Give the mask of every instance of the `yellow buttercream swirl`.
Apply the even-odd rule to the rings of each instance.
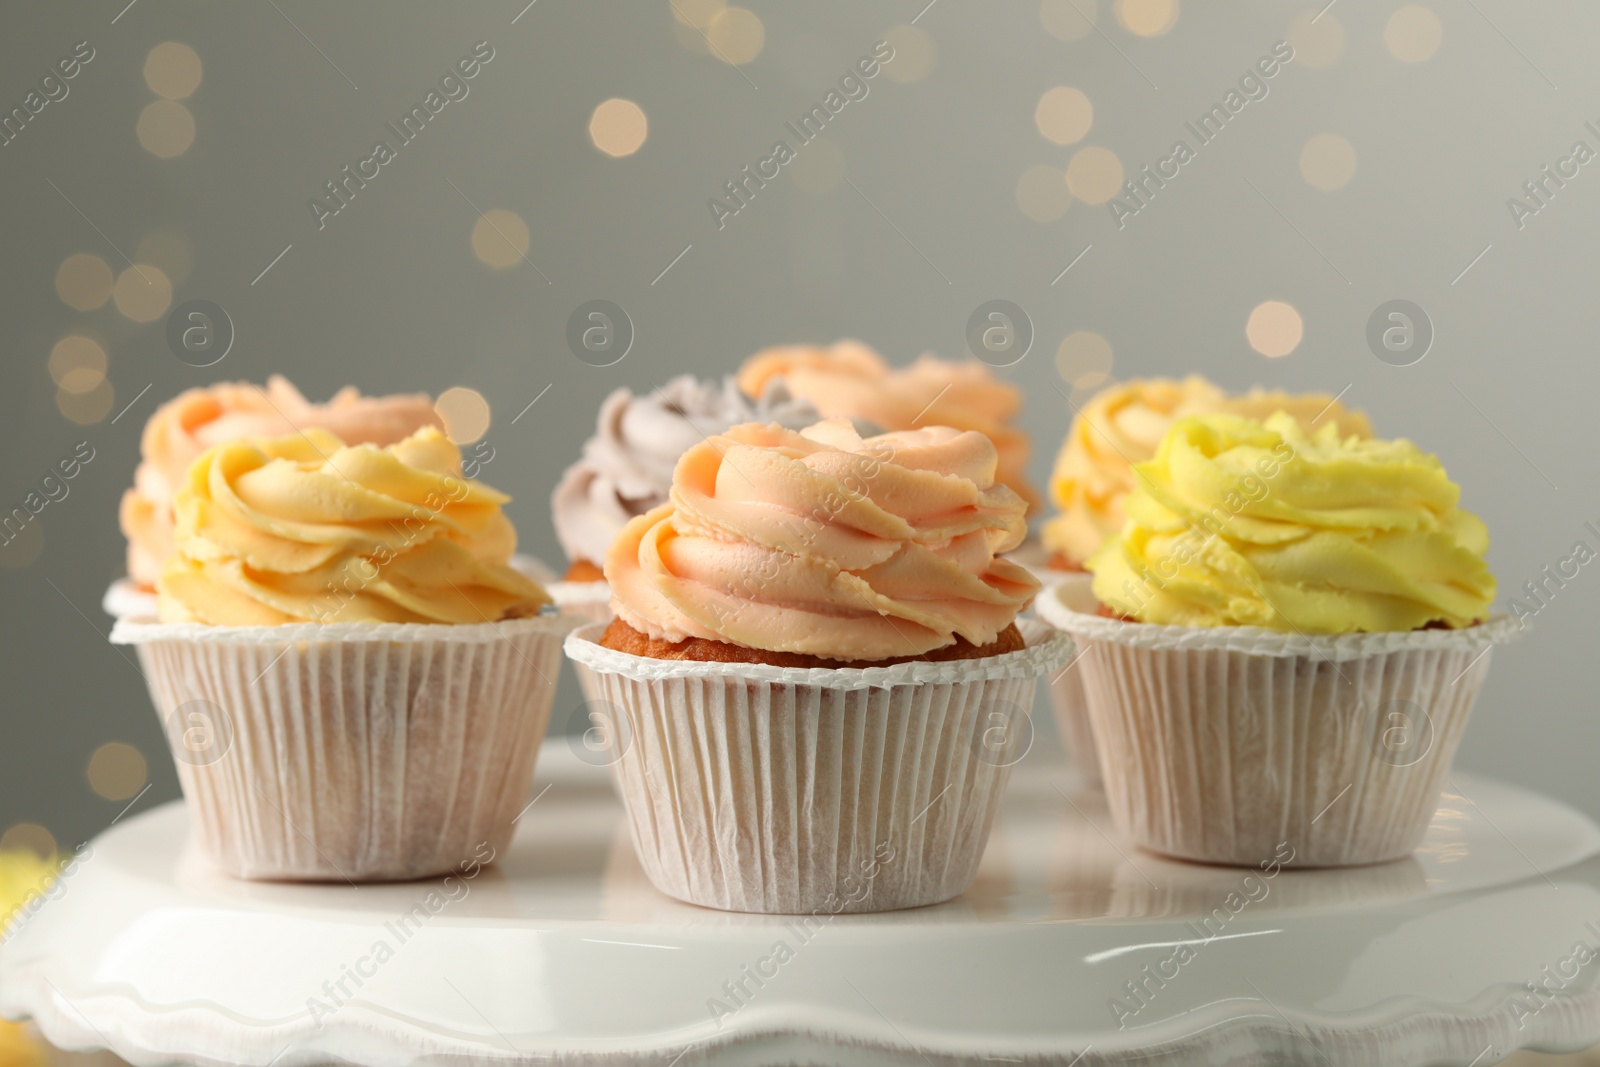
[[[1061,512],[1045,523],[1041,536],[1046,549],[1077,565],[1087,560],[1105,539],[1121,529],[1125,518],[1123,500],[1135,485],[1134,465],[1150,459],[1174,422],[1188,416],[1227,412],[1258,420],[1284,409],[1308,429],[1314,421],[1336,423],[1341,435],[1371,436],[1371,429],[1363,414],[1342,407],[1333,396],[1318,393],[1296,395],[1255,389],[1244,395],[1230,395],[1202,376],[1192,375],[1181,381],[1169,379],[1136,379],[1105,388],[1089,399],[1073,420],[1052,474],[1050,493]]]
[[[985,435],[941,426],[861,438],[846,419],[823,421],[799,433],[775,425],[743,424],[689,449],[675,469],[670,502],[630,521],[612,543],[605,567],[618,615],[636,629],[670,642],[694,637],[778,652],[793,652],[843,660],[874,660],[922,654],[952,644],[958,635],[980,647],[995,640],[1037,592],[1038,584],[1025,569],[999,555],[1019,545],[1026,532],[1025,503],[1015,491],[997,482],[997,450]]]
[[[508,497],[462,475],[459,449],[443,434],[430,426],[387,448],[345,444],[331,432],[312,428],[286,437],[235,440],[213,447],[193,462],[176,497],[176,549],[157,583],[162,621],[195,621],[217,625],[275,625],[301,622],[422,623],[476,624],[535,613],[549,599],[542,587],[507,565],[515,547],[515,532],[501,510]]]
[[[1278,411],[1263,423],[1228,414],[1186,417],[1168,431],[1152,460],[1137,465],[1138,485],[1126,500],[1127,523],[1088,560],[1096,598],[1118,613],[1149,623],[1191,626],[1252,626],[1311,634],[1406,631],[1434,624],[1462,628],[1486,618],[1497,586],[1484,561],[1489,535],[1479,518],[1457,507],[1460,491],[1437,458],[1408,442],[1342,437],[1331,423],[1308,436],[1294,416]]]

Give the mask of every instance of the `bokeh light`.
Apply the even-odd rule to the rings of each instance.
[[[0,851],[6,852],[17,851],[27,851],[46,861],[54,860],[58,853],[58,845],[52,833],[42,826],[29,822],[21,822],[9,827],[0,838]]]
[[[764,24],[754,12],[743,7],[727,6],[716,12],[705,29],[713,54],[733,65],[744,65],[754,60],[763,50],[765,38]]]
[[[69,306],[80,311],[94,310],[104,305],[111,296],[114,282],[113,272],[105,260],[91,253],[75,253],[62,261],[55,278],[55,289],[60,299]]]
[[[1175,24],[1179,15],[1179,0],[1116,0],[1114,11],[1118,22],[1127,31],[1140,37],[1154,37],[1167,33]]]
[[[459,445],[470,444],[480,439],[488,430],[491,420],[490,405],[480,392],[470,388],[457,386],[448,389],[439,396],[434,405],[436,412],[444,423],[446,432],[450,439]]]
[[[108,367],[108,356],[102,345],[92,338],[77,333],[61,338],[52,348],[48,361],[48,368],[54,383],[73,392],[86,392],[104,378]],[[86,382],[87,386],[73,388],[68,382]]]
[[[471,246],[476,257],[485,264],[498,269],[511,268],[522,262],[530,246],[530,235],[527,225],[518,213],[504,209],[492,209],[482,214],[475,222],[471,234]]]
[[[1314,188],[1324,191],[1333,191],[1344,188],[1351,180],[1357,167],[1357,154],[1350,142],[1342,136],[1334,133],[1321,133],[1310,138],[1303,147],[1299,161],[1300,170],[1304,180]]]
[[[124,801],[137,795],[147,782],[148,772],[146,760],[140,751],[132,745],[121,742],[110,742],[100,746],[91,754],[87,769],[87,778],[94,792],[107,800]]]
[[[1333,14],[1325,9],[1320,16],[1314,11],[1304,11],[1293,20],[1287,33],[1287,39],[1294,52],[1294,63],[1313,69],[1328,69],[1338,61],[1344,50],[1346,38],[1343,26]]]
[[[1027,169],[1019,178],[1015,192],[1015,201],[1018,207],[1027,218],[1037,222],[1052,222],[1058,220],[1067,212],[1073,197],[1067,186],[1065,172],[1059,168],[1045,164],[1038,164]]]
[[[1041,0],[1040,19],[1045,31],[1057,39],[1070,42],[1080,40],[1092,32],[1097,12],[1097,0]]]
[[[80,392],[71,387],[76,383],[65,381],[57,391],[56,402],[59,411],[67,419],[79,425],[93,425],[105,419],[110,413],[115,400],[114,390],[109,380],[102,377],[92,387]]]
[[[189,46],[180,42],[168,41],[156,46],[148,53],[144,66],[144,79],[151,90],[164,99],[173,100],[187,98],[199,87],[203,76],[203,66],[197,53]]]
[[[727,6],[725,0],[667,0],[675,18],[680,24],[702,30],[708,28],[714,18]]]
[[[35,518],[7,541],[0,537],[0,568],[11,569],[20,569],[28,567],[38,560],[44,550],[45,540],[40,520]]]
[[[894,58],[881,67],[884,77],[899,83],[914,83],[923,79],[932,71],[937,55],[937,48],[931,35],[920,27],[907,24],[893,26],[884,33],[884,40],[894,49]]]
[[[832,191],[842,184],[846,171],[846,160],[842,151],[828,138],[818,138],[807,143],[787,167],[797,186],[807,193],[821,195]]]
[[[1290,304],[1270,299],[1253,308],[1246,325],[1246,336],[1251,347],[1262,355],[1275,358],[1288,355],[1297,348],[1303,338],[1303,321],[1297,310]]]
[[[1075,153],[1067,166],[1066,183],[1073,195],[1089,204],[1104,204],[1120,192],[1124,179],[1124,167],[1118,156],[1109,149],[1098,146],[1088,146]]]
[[[165,314],[171,304],[172,288],[170,281],[164,272],[153,264],[137,263],[120,272],[114,285],[113,296],[118,311],[134,322],[145,323],[153,321]]]
[[[1087,95],[1075,88],[1058,85],[1043,94],[1037,105],[1034,118],[1039,132],[1048,140],[1059,145],[1075,144],[1088,134],[1093,122],[1093,105]]]
[[[193,265],[193,248],[188,239],[180,233],[168,230],[155,230],[143,237],[135,248],[134,255],[137,262],[153,264],[166,274],[174,287],[181,286],[190,275]]]
[[[143,149],[160,158],[173,158],[186,152],[195,139],[195,124],[191,112],[181,102],[158,100],[147,105],[141,112],[136,125],[137,138]]]
[[[1426,62],[1436,53],[1442,42],[1442,25],[1435,11],[1420,5],[1406,5],[1397,9],[1390,17],[1385,27],[1384,40],[1388,51],[1399,61],[1414,64]]]
[[[1074,331],[1061,342],[1056,355],[1056,368],[1060,377],[1076,389],[1093,389],[1110,378],[1114,358],[1112,346],[1104,336],[1090,331]]]
[[[611,157],[625,157],[634,154],[644,143],[648,134],[648,122],[645,112],[637,103],[623,98],[610,98],[596,107],[589,122],[589,135],[596,148]]]

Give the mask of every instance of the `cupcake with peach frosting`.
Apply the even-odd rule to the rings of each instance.
[[[757,397],[770,381],[783,380],[793,395],[814,405],[824,418],[844,418],[894,431],[939,425],[980,432],[989,437],[997,449],[999,480],[1020,494],[1031,508],[1042,500],[1025,476],[1031,446],[1026,435],[1012,424],[1022,407],[1021,391],[997,379],[986,365],[976,361],[946,362],[925,354],[907,367],[893,368],[875,351],[859,341],[843,340],[830,346],[800,345],[770,347],[749,358],[736,375],[745,394]]]
[[[173,547],[173,498],[184,482],[189,466],[208,448],[240,437],[277,436],[313,427],[329,430],[345,443],[385,446],[398,442],[424,426],[443,426],[426,394],[363,397],[355,387],[345,387],[325,404],[310,403],[288,380],[274,374],[264,388],[250,383],[225,383],[189,390],[158,408],[144,428],[134,486],[123,495],[119,522],[128,541],[128,575],[139,587],[153,588]]]
[[[616,715],[609,732],[620,739],[612,767],[643,869],[662,892],[706,907],[776,913],[878,911],[938,902],[963,892],[974,876],[1010,768],[1022,755],[1037,678],[1070,658],[1071,641],[1034,620],[1017,620],[1039,586],[1026,570],[1002,556],[1026,535],[1026,504],[999,479],[996,445],[983,433],[937,425],[864,438],[842,417],[795,432],[775,425],[743,424],[690,449],[676,466],[670,501],[628,523],[605,562],[617,618],[583,627],[567,638],[566,652],[588,675],[593,698]]]
[[[166,726],[197,840],[212,860],[237,877],[276,880],[401,880],[441,874],[505,849],[526,797],[554,695],[562,640],[571,623],[557,616],[544,589],[509,564],[517,538],[502,509],[508,497],[464,475],[459,450],[431,425],[387,447],[348,443],[315,426],[284,436],[228,439],[194,459],[175,494],[175,547],[158,582],[159,619],[120,617],[110,639],[135,645],[160,719]]]

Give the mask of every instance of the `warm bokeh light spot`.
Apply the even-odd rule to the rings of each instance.
[[[61,414],[70,421],[79,425],[91,425],[101,422],[110,414],[115,401],[114,391],[110,381],[102,377],[95,385],[83,392],[74,392],[65,381],[56,393],[56,404]]]
[[[58,268],[55,280],[55,289],[60,299],[69,306],[80,311],[94,310],[104,305],[111,296],[114,282],[113,272],[105,260],[91,253],[76,253],[67,257]]]
[[[1253,309],[1248,319],[1245,330],[1247,339],[1252,348],[1262,355],[1275,358],[1288,355],[1297,348],[1303,338],[1303,321],[1298,311],[1291,305],[1282,301],[1270,300],[1260,304]]]
[[[135,248],[134,255],[137,262],[153,264],[164,272],[174,286],[181,286],[188,278],[193,266],[193,247],[183,234],[167,230],[156,230],[143,237]]]
[[[88,387],[68,390],[83,393],[104,377],[108,367],[108,356],[103,346],[95,340],[83,335],[73,334],[61,338],[52,348],[48,361],[48,368],[52,378],[58,386],[67,387],[67,380],[78,374],[77,382],[85,380],[81,375],[87,374],[93,378]]]
[[[701,30],[707,29],[715,17],[727,6],[725,0],[668,0],[675,19],[681,24]]]
[[[156,46],[148,53],[144,66],[144,79],[151,90],[164,99],[176,100],[188,97],[199,87],[203,76],[203,67],[199,57],[192,47],[179,42],[169,41]]]
[[[733,65],[744,65],[758,57],[764,47],[765,35],[764,24],[754,12],[742,7],[728,6],[714,14],[705,30],[714,55]]]
[[[1097,0],[1041,0],[1040,19],[1045,31],[1057,39],[1070,42],[1080,40],[1092,32],[1097,12]]]
[[[806,144],[787,167],[797,186],[807,193],[818,195],[829,193],[842,184],[846,171],[846,160],[842,151],[828,138],[818,138]]]
[[[52,833],[42,826],[28,822],[20,822],[10,827],[0,838],[0,852],[24,851],[32,853],[39,858],[48,861],[54,860],[58,853],[58,845]]]
[[[140,144],[147,151],[160,158],[173,158],[186,152],[195,139],[195,125],[192,113],[182,104],[174,101],[157,100],[143,108],[136,125],[136,133]]]
[[[482,214],[475,222],[471,234],[471,243],[474,254],[481,262],[498,269],[511,268],[522,262],[530,246],[530,235],[527,225],[518,213],[504,209],[492,209]]]
[[[1154,37],[1167,33],[1175,24],[1179,15],[1179,0],[1116,0],[1114,10],[1118,22],[1127,31],[1140,37]]]
[[[1058,86],[1045,92],[1037,105],[1034,118],[1039,132],[1048,140],[1059,145],[1075,144],[1088,134],[1093,122],[1093,105],[1087,95],[1074,87]]]
[[[135,322],[146,323],[160,318],[171,307],[172,287],[167,275],[153,264],[136,263],[121,272],[115,282],[113,294],[116,307],[124,316]]]
[[[1354,148],[1345,137],[1332,133],[1321,133],[1309,139],[1303,147],[1299,161],[1300,171],[1306,182],[1315,188],[1324,191],[1335,191],[1344,187],[1351,181],[1357,166],[1357,156]]]
[[[1066,173],[1066,184],[1074,196],[1090,204],[1104,204],[1120,192],[1124,179],[1124,167],[1118,156],[1109,149],[1097,146],[1088,146],[1075,153],[1068,165]]]
[[[1287,33],[1287,39],[1294,52],[1294,63],[1313,69],[1328,69],[1338,61],[1344,50],[1346,38],[1343,26],[1333,14],[1325,10],[1319,17],[1315,11],[1304,11],[1293,20]]]
[[[459,445],[470,444],[480,439],[488,430],[491,420],[490,406],[482,394],[474,389],[459,386],[448,389],[439,396],[435,403],[435,410],[445,425],[445,430],[450,439]]]
[[[1442,42],[1442,24],[1435,11],[1420,5],[1406,5],[1397,9],[1390,17],[1385,27],[1384,40],[1388,51],[1399,61],[1414,64],[1426,62],[1436,53]]]
[[[884,33],[884,40],[894,49],[894,58],[882,66],[883,75],[893,81],[901,83],[914,83],[922,80],[931,72],[937,57],[937,48],[931,34],[917,26],[905,24],[893,26]]]
[[[109,742],[98,747],[91,756],[87,768],[87,778],[94,792],[107,800],[124,801],[137,795],[147,782],[148,770],[146,760],[140,751],[132,745],[121,742]]]
[[[1103,335],[1089,331],[1074,331],[1061,342],[1056,355],[1056,368],[1061,379],[1077,389],[1089,389],[1099,386],[1110,377],[1114,356],[1112,346]]]
[[[1027,218],[1040,223],[1057,221],[1066,213],[1071,203],[1072,195],[1067,186],[1065,172],[1058,168],[1044,163],[1029,167],[1020,177],[1015,190],[1015,201],[1019,209]]]
[[[25,568],[36,562],[43,552],[45,541],[41,520],[36,518],[13,535],[11,540],[0,543],[0,568],[15,570]]]
[[[596,107],[589,122],[589,135],[596,148],[611,157],[625,157],[634,154],[644,143],[648,134],[648,121],[644,111],[637,103],[623,98],[610,98]]]

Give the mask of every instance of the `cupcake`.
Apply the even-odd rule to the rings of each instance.
[[[976,361],[951,362],[924,355],[907,367],[891,368],[875,351],[860,342],[845,340],[828,347],[801,345],[770,347],[747,359],[736,379],[747,395],[757,396],[774,381],[782,380],[794,396],[812,403],[824,418],[844,418],[890,431],[910,430],[937,424],[988,435],[998,451],[999,481],[1019,493],[1032,509],[1041,502],[1038,492],[1025,478],[1030,449],[1027,435],[1011,424],[1022,408],[1021,391],[996,379],[988,366]]]
[[[731,379],[705,382],[683,374],[643,397],[621,387],[609,395],[600,408],[595,435],[584,444],[581,458],[565,471],[550,501],[556,534],[570,564],[564,580],[550,590],[562,607],[598,621],[609,617],[610,591],[604,582],[603,565],[609,545],[627,522],[667,501],[674,465],[687,450],[734,425],[750,421],[773,422],[798,430],[819,418],[811,404],[794,399],[779,382],[748,400]]]
[[[792,913],[889,910],[946,900],[962,892],[974,876],[1011,764],[1022,756],[1036,676],[1067,659],[1071,642],[1043,625],[1015,620],[1038,588],[1028,572],[1000,556],[1025,536],[1025,503],[996,479],[997,451],[985,435],[941,426],[862,439],[847,420],[829,420],[797,433],[774,425],[744,424],[692,447],[676,467],[670,501],[630,522],[612,545],[606,564],[616,619],[577,630],[566,642],[568,655],[591,670],[605,699],[623,715],[628,745],[614,768],[642,866],[656,888],[683,901],[729,910]]]
[[[1201,376],[1192,375],[1181,381],[1166,379],[1133,380],[1100,390],[1077,412],[1059,454],[1051,480],[1051,496],[1060,511],[1043,525],[1041,544],[1016,556],[1047,586],[1062,587],[1065,601],[1089,595],[1089,574],[1083,565],[1125,522],[1124,501],[1136,484],[1135,465],[1150,460],[1173,423],[1188,416],[1224,412],[1258,419],[1284,409],[1309,431],[1314,423],[1334,424],[1340,437],[1372,435],[1364,414],[1344,408],[1334,397],[1324,394],[1291,394],[1255,389],[1244,395],[1230,395]],[[1101,780],[1080,675],[1070,670],[1051,683],[1051,694],[1062,739],[1074,768],[1088,785],[1097,786]]]
[[[1144,848],[1178,858],[1236,865],[1257,865],[1286,843],[1300,866],[1339,866],[1387,861],[1410,853],[1426,829],[1490,660],[1490,648],[1517,635],[1513,619],[1489,615],[1496,584],[1483,559],[1489,540],[1482,522],[1457,506],[1460,492],[1437,459],[1408,442],[1342,437],[1331,422],[1308,434],[1294,416],[1281,411],[1260,422],[1226,414],[1186,417],[1168,430],[1153,459],[1137,465],[1138,484],[1125,500],[1127,520],[1087,561],[1097,604],[1070,604],[1057,590],[1040,597],[1040,612],[1088,649],[1080,666],[1110,807],[1120,832]]]
[[[112,615],[150,614],[154,609],[152,596],[163,566],[172,553],[174,528],[173,500],[192,462],[210,447],[241,437],[274,436],[314,427],[328,430],[349,444],[392,445],[425,426],[441,426],[430,399],[424,394],[364,397],[353,387],[344,388],[325,404],[310,403],[287,379],[274,375],[264,389],[251,383],[225,383],[189,390],[158,408],[144,429],[134,486],[125,492],[119,514],[121,528],[127,540],[127,579],[114,584],[106,596],[104,608]]]
[[[119,619],[111,640],[136,646],[156,706],[165,723],[197,839],[221,868],[246,879],[405,880],[445,872],[489,849],[503,852],[526,795],[553,698],[564,621],[541,612],[550,599],[540,586],[509,566],[516,535],[501,509],[509,498],[462,475],[459,451],[431,426],[387,448],[345,444],[327,430],[311,429],[287,437],[234,439],[196,458],[175,498],[174,550],[158,581],[159,619]]]

